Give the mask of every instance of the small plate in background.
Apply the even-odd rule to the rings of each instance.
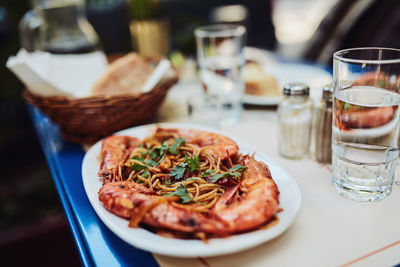
[[[319,67],[313,65],[302,63],[286,63],[277,61],[274,57],[272,53],[264,50],[250,47],[246,47],[245,54],[247,60],[254,61],[261,65],[265,72],[273,76],[277,79],[279,87],[282,89],[285,84],[293,82],[302,82],[308,84],[310,87],[310,96],[314,102],[319,101],[322,95],[322,88],[328,84],[332,83],[332,77],[330,73]],[[247,94],[245,94],[243,98],[243,103],[254,105],[278,105],[283,97],[281,96],[262,96]]]

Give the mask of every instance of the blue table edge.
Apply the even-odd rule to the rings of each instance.
[[[81,231],[78,226],[74,212],[73,212],[66,195],[65,190],[61,182],[60,175],[56,167],[55,159],[52,153],[48,153],[44,152],[49,168],[53,178],[54,183],[58,193],[68,221],[72,234],[75,243],[81,259],[83,266],[94,266],[93,260],[90,256],[85,245],[85,241],[82,237]],[[32,118],[39,140],[43,150],[47,151],[51,149],[47,147],[49,142],[45,141],[50,139],[46,131],[41,131],[40,128],[39,121],[41,120],[40,116],[43,116],[35,108],[30,105],[27,105],[29,113]]]

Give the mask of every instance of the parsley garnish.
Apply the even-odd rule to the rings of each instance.
[[[135,163],[134,163],[129,167],[133,170],[135,171],[139,171],[149,168],[146,166],[141,164]]]
[[[148,178],[150,173],[149,174],[149,170],[150,169],[146,168],[142,175],[142,177],[146,178],[147,179]]]
[[[147,159],[146,164],[147,164],[151,166],[151,167],[155,167],[155,166],[159,165],[160,162],[158,162],[152,159],[148,160]]]
[[[154,150],[153,150],[149,152],[152,160],[153,159],[154,160],[163,156],[169,148],[169,147],[166,141],[164,141],[162,145],[159,147],[155,147]]]
[[[211,181],[212,183],[216,183],[218,180],[224,177],[230,177],[231,175],[227,172],[228,173],[216,174],[211,176]]]
[[[238,164],[233,167],[227,172],[226,173],[216,174],[211,176],[211,182],[214,183],[215,183],[220,179],[224,177],[228,178],[229,177],[240,177],[240,176],[242,172],[246,167],[243,166],[239,164]]]
[[[200,162],[199,158],[195,155],[193,157],[189,158],[186,153],[184,162],[179,164],[174,167],[170,173],[169,177],[174,177],[175,180],[181,179],[184,175],[184,174],[187,169],[191,172],[198,170],[200,166]]]
[[[181,200],[182,203],[189,203],[192,199],[189,194],[185,186],[181,184],[180,184],[177,189],[177,190],[171,193],[167,194],[164,195],[169,196],[179,196]]]
[[[176,138],[174,139],[175,143],[173,145],[169,146],[165,140],[162,145],[160,147],[156,147],[155,149],[148,152],[148,154],[150,154],[152,159],[157,159],[155,158],[162,157],[167,152],[176,155],[179,153],[178,149],[181,145],[185,143],[185,140],[182,138]]]
[[[235,177],[239,177],[240,176],[242,171],[248,167],[243,166],[239,164],[238,164],[236,165],[229,170],[229,172],[233,174]]]
[[[153,148],[151,145],[148,149],[147,152],[141,152],[141,156],[150,155],[152,161],[149,164],[156,167],[155,162],[159,161],[158,162],[157,166],[158,165],[166,154],[168,152],[172,154],[176,155],[179,153],[178,149],[181,145],[185,143],[185,140],[182,138],[176,138],[174,139],[175,143],[173,145],[169,146],[167,142],[168,141],[164,141],[161,146]]]
[[[142,157],[143,156],[146,155],[150,155],[151,154],[153,149],[151,145],[147,150],[146,152],[141,152]]]
[[[131,159],[139,161],[143,163],[144,163],[144,159],[140,157],[135,156],[131,158]]]
[[[169,152],[172,154],[177,155],[179,153],[178,150],[178,146],[179,148],[182,144],[186,143],[185,142],[184,138],[179,137],[181,138],[176,138],[174,139],[175,143],[169,147]]]
[[[171,181],[168,180],[164,180],[166,185],[171,185],[172,184]]]
[[[174,167],[170,173],[169,177],[174,177],[175,180],[177,180],[183,177],[184,173],[186,169],[187,164],[186,163],[182,163]]]
[[[159,149],[160,149],[160,155],[163,155],[169,148],[167,141],[164,141]]]
[[[207,177],[212,176],[210,175],[216,171],[214,170],[210,170],[206,169],[202,174],[202,177]]]
[[[192,172],[198,170],[200,166],[200,161],[198,157],[199,156],[193,155],[193,157],[189,158],[188,158],[186,153],[185,161],[187,164],[189,168],[189,171]]]

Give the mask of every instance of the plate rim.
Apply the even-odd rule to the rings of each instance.
[[[301,207],[302,199],[300,188],[295,179],[291,176],[268,156],[254,147],[242,141],[228,133],[211,127],[188,123],[156,123],[133,127],[114,133],[116,135],[122,135],[137,131],[144,130],[148,131],[158,126],[167,127],[204,130],[221,134],[231,138],[242,147],[246,147],[248,150],[256,152],[256,157],[267,163],[272,172],[279,172],[285,176],[278,179],[280,183],[288,183],[292,188],[292,193],[291,208],[293,212],[283,216],[290,216],[285,221],[281,221],[276,225],[268,229],[260,229],[249,232],[221,238],[211,238],[207,244],[199,240],[186,240],[163,237],[142,228],[128,228],[128,221],[117,216],[105,209],[98,199],[97,192],[92,192],[91,186],[87,176],[87,164],[95,157],[99,165],[98,155],[96,155],[96,149],[99,151],[103,139],[94,144],[86,153],[82,162],[82,178],[85,191],[91,205],[100,219],[107,227],[112,232],[129,244],[135,247],[154,253],[162,255],[185,258],[218,256],[230,254],[249,249],[267,242],[282,234],[292,225]],[[149,234],[157,239],[163,240],[171,245],[161,249],[158,247],[154,248],[154,243],[150,242],[141,242],[134,239]],[[232,239],[235,244],[239,242],[240,246],[222,246],[225,242],[232,243]],[[180,245],[186,249],[183,254],[176,248],[176,244]],[[192,246],[198,246],[199,250],[188,252],[188,249]],[[101,187],[100,178],[96,175],[97,180]],[[120,223],[125,223],[125,227],[119,227]],[[126,236],[127,231],[134,236]],[[218,250],[211,249],[218,245]],[[241,239],[248,242],[241,243]],[[278,214],[279,219],[283,214]],[[260,238],[260,233],[265,235]],[[281,197],[279,202],[283,203]],[[280,188],[281,195],[283,190]]]

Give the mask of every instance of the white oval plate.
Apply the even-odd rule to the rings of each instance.
[[[84,187],[90,202],[99,217],[109,229],[126,242],[138,248],[158,254],[179,257],[200,257],[214,256],[228,254],[240,251],[254,247],[276,237],[285,231],[293,221],[300,208],[301,202],[301,195],[300,190],[295,180],[291,177],[265,154],[258,152],[252,147],[227,134],[214,129],[197,125],[178,123],[163,123],[136,127],[121,131],[116,134],[121,135],[128,135],[137,137],[142,139],[153,131],[157,125],[173,128],[200,129],[222,134],[231,138],[237,142],[241,153],[248,154],[255,152],[255,158],[268,164],[272,175],[280,191],[280,207],[284,210],[276,215],[279,217],[279,223],[268,229],[262,229],[253,231],[248,233],[240,234],[222,238],[211,238],[208,243],[197,240],[186,240],[163,237],[141,228],[128,228],[128,221],[117,216],[106,210],[98,198],[98,192],[102,184],[97,174],[99,169],[99,155],[101,147],[101,141],[98,142],[88,150],[84,158],[82,166],[82,174]]]

